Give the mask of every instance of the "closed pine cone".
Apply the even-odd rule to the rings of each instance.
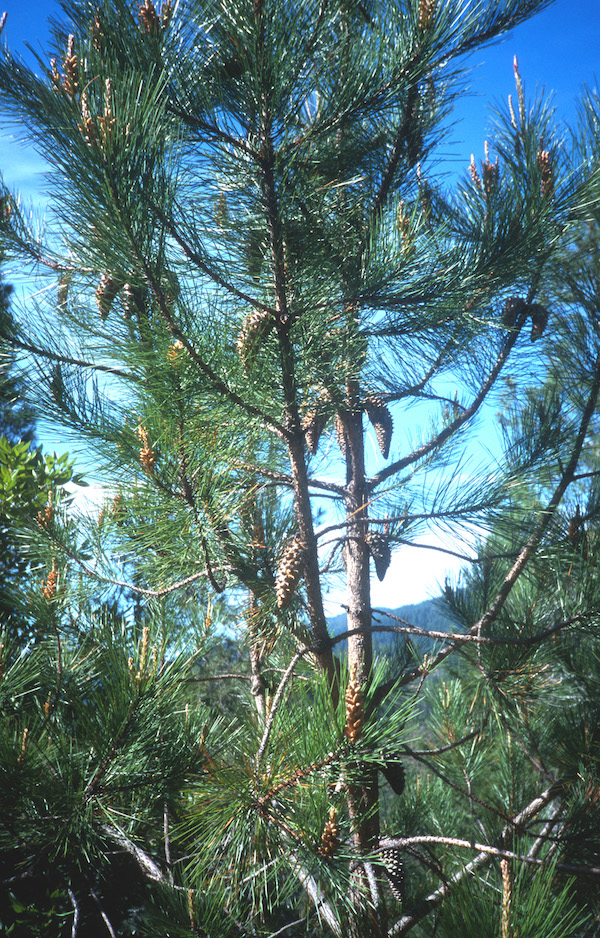
[[[342,420],[338,413],[335,417],[335,426],[338,444],[343,455],[346,454],[348,445],[346,431]]]
[[[304,563],[304,552],[303,545],[297,535],[288,544],[284,550],[277,572],[275,584],[276,601],[279,609],[285,608],[290,602],[302,575]]]
[[[97,306],[102,320],[106,319],[109,313],[115,298],[123,284],[107,273],[103,273],[97,285],[95,293]]]
[[[384,535],[375,531],[370,531],[366,538],[369,549],[374,561],[377,576],[380,581],[383,580],[389,567],[391,560],[391,551],[388,538]]]
[[[381,858],[392,894],[398,902],[402,902],[404,895],[404,869],[402,859],[398,848],[390,847],[381,851]]]
[[[339,826],[337,820],[337,811],[333,806],[329,812],[329,817],[324,827],[321,838],[321,845],[319,849],[320,855],[324,857],[331,857],[335,854],[338,844]]]
[[[314,408],[306,414],[302,421],[302,428],[304,432],[308,450],[312,455],[316,454],[320,438],[326,424],[327,418],[325,414],[321,414]]]
[[[243,367],[246,371],[252,364],[261,340],[267,336],[274,323],[272,317],[268,311],[262,310],[253,310],[244,319],[237,339],[236,346]]]
[[[510,329],[514,327],[519,316],[522,313],[526,306],[525,300],[521,297],[515,296],[509,296],[503,304],[502,323],[505,328]]]
[[[141,289],[129,283],[124,283],[121,295],[121,301],[123,309],[123,314],[125,319],[130,319],[133,315],[143,314],[145,310],[144,291]]]
[[[369,419],[374,428],[377,441],[383,457],[387,459],[389,452],[393,430],[393,421],[391,413],[389,409],[382,399],[378,396],[372,394],[365,402],[365,408]]]
[[[405,772],[403,764],[400,759],[398,753],[391,752],[387,754],[386,761],[381,770],[388,783],[396,795],[401,795],[405,787]]]
[[[547,308],[540,304],[536,303],[531,303],[528,309],[532,324],[531,329],[531,342],[535,341],[543,335],[549,320],[549,312]]]

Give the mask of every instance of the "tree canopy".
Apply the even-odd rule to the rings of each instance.
[[[598,650],[596,446],[600,359],[595,241],[598,219],[598,97],[583,95],[579,126],[568,136],[545,99],[526,100],[516,60],[514,94],[482,153],[456,182],[442,164],[453,104],[465,88],[465,57],[548,5],[544,0],[365,0],[186,2],[163,4],[66,0],[47,55],[32,70],[3,47],[0,68],[1,107],[51,161],[46,229],[33,225],[14,194],[3,192],[2,243],[54,289],[2,336],[29,378],[29,398],[94,458],[106,492],[104,503],[84,514],[53,506],[23,527],[46,568],[41,586],[27,595],[40,632],[31,655],[7,647],[0,677],[7,768],[1,778],[10,813],[0,836],[14,910],[26,878],[59,900],[64,934],[100,921],[107,932],[218,935],[489,935],[570,938],[598,933]],[[371,574],[385,578],[394,553],[436,530],[444,532],[466,564],[461,584],[445,584],[451,631],[430,633],[398,619],[394,654],[373,656],[373,633],[384,627],[371,601]],[[343,583],[347,633],[330,636],[323,598]],[[501,406],[499,444],[474,461],[471,448]]]

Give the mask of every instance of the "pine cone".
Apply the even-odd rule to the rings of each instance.
[[[123,283],[110,274],[105,273],[101,276],[96,289],[96,303],[100,317],[104,321],[109,314],[117,293],[122,289]]]
[[[405,787],[405,772],[404,767],[397,753],[389,753],[385,763],[381,769],[384,776],[392,789],[396,795],[401,795]]]
[[[247,315],[242,324],[236,345],[244,370],[248,370],[251,366],[255,357],[260,342],[267,337],[274,324],[273,318],[267,310],[254,310]]]
[[[279,609],[285,608],[291,600],[303,572],[304,562],[304,549],[298,535],[289,542],[285,548],[277,571],[275,585],[276,601]]]
[[[338,838],[339,832],[339,826],[337,820],[337,811],[333,806],[329,812],[329,817],[324,827],[321,838],[321,845],[318,852],[321,856],[329,858],[335,855],[339,842]]]
[[[302,420],[302,428],[304,432],[308,450],[312,455],[316,454],[321,435],[326,425],[327,417],[324,413],[319,413],[317,409],[313,407]]]
[[[123,314],[125,319],[129,319],[135,314],[140,314],[145,312],[144,293],[140,288],[136,287],[129,283],[124,283],[121,298],[123,309]]]
[[[166,353],[167,358],[173,367],[178,367],[183,361],[183,355],[185,348],[181,340],[177,340],[168,346]]]
[[[430,26],[434,15],[436,11],[437,0],[419,0],[418,15],[418,25],[421,31],[427,30]]]
[[[139,454],[140,462],[144,470],[148,475],[152,475],[154,472],[156,460],[156,452],[149,448],[141,448]]]
[[[99,281],[95,291],[96,301],[100,316],[103,321],[107,318],[115,298],[120,289],[122,288],[123,284],[107,273],[103,273]]]
[[[147,474],[152,475],[154,471],[157,455],[155,451],[149,446],[147,430],[144,426],[140,426],[136,429],[136,433],[142,444],[139,453],[140,462],[144,470]]]
[[[377,576],[380,581],[383,581],[391,561],[391,551],[388,538],[376,531],[368,532],[366,539],[369,550],[374,561]]]
[[[387,459],[393,432],[393,420],[388,407],[379,396],[373,395],[365,400],[365,408],[369,419],[374,428],[378,444],[383,457]]]
[[[124,523],[124,519],[126,512],[123,502],[123,497],[120,491],[114,498],[111,506],[109,510],[109,516],[116,524],[120,526]]]
[[[526,306],[525,302],[522,297],[512,296],[507,298],[503,306],[502,320],[502,324],[505,328],[510,329],[514,327],[519,316],[522,313]]]
[[[149,36],[158,36],[160,33],[160,21],[152,0],[145,0],[144,4],[138,8],[138,20],[144,32]]]
[[[399,903],[403,902],[404,894],[404,869],[402,859],[398,848],[387,848],[381,851],[381,859],[388,881],[392,894]]]
[[[57,288],[57,297],[58,305],[61,307],[65,306],[68,302],[71,279],[70,273],[64,271],[60,273]]]
[[[348,444],[346,432],[343,422],[339,414],[336,414],[335,419],[335,427],[338,444],[343,455],[347,453]]]
[[[554,191],[554,174],[551,153],[547,150],[539,149],[537,161],[540,174],[540,190],[542,197],[546,198],[551,197]]]
[[[215,222],[222,230],[228,228],[230,221],[227,200],[225,193],[226,192],[220,191],[215,203]]]
[[[543,335],[549,319],[549,310],[540,304],[535,303],[528,306],[528,311],[531,317],[532,328],[531,329],[531,342],[535,341]]]
[[[586,553],[585,549],[586,541],[586,534],[584,522],[580,510],[580,506],[577,504],[576,512],[574,516],[570,519],[567,534],[567,539],[575,551]]]
[[[56,558],[53,558],[52,567],[48,574],[46,581],[42,581],[41,586],[41,593],[48,603],[53,599],[57,591],[58,571],[56,565]]]

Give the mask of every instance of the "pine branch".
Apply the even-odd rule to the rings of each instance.
[[[156,203],[150,202],[149,207],[173,239],[177,243],[188,260],[192,263],[214,283],[219,286],[236,299],[242,301],[258,311],[276,315],[276,310],[237,288],[215,271],[211,269],[199,253],[193,249],[162,210]]]
[[[382,482],[438,449],[477,413],[489,393],[494,386],[514,347],[526,317],[522,312],[513,332],[508,335],[501,351],[493,367],[470,406],[465,408],[448,426],[444,428],[433,438],[408,455],[392,463],[375,474],[369,481],[369,490],[374,491]]]
[[[167,886],[171,885],[156,862],[144,851],[129,838],[125,835],[123,831],[116,827],[108,824],[103,824],[101,828],[104,834],[133,858],[144,875],[149,880]],[[177,889],[181,887],[173,887]]]
[[[92,579],[105,584],[124,588],[137,595],[158,598],[171,594],[205,577],[209,578],[209,574],[206,568],[181,580],[175,582],[166,587],[155,590],[141,587],[134,583],[107,576],[90,567],[75,554],[65,543],[61,543],[61,547],[70,559],[74,561],[81,570]]]
[[[88,369],[95,372],[106,373],[137,383],[140,379],[132,373],[125,372],[121,369],[88,360],[75,358],[50,351],[51,350],[41,348],[31,343],[24,342],[11,335],[2,337],[4,341],[12,347],[28,352],[46,360],[55,362],[59,364],[67,364]]]
[[[507,812],[499,810],[489,803],[480,799],[451,780],[443,773],[429,760],[420,755],[417,755],[416,751],[411,750],[409,746],[403,745],[402,751],[424,765],[437,777],[456,792],[466,797],[471,804],[474,802],[487,811],[505,821],[511,823],[507,816]]]
[[[107,178],[115,208],[128,239],[131,250],[136,258],[157,301],[160,313],[169,331],[175,340],[180,341],[188,353],[191,359],[210,380],[218,391],[251,416],[260,419],[280,437],[285,439],[285,430],[265,412],[244,400],[219,377],[199,353],[172,316],[161,285],[155,275],[151,265],[143,254],[121,209],[119,195],[111,178]],[[159,208],[152,203],[151,208],[159,213],[160,220],[169,231],[169,222]]]
[[[381,849],[392,848],[400,850],[420,844],[436,844],[476,850],[487,857],[497,857],[535,866],[550,866],[554,869],[570,873],[587,875],[595,877],[600,876],[600,867],[558,863],[526,854],[518,854],[509,850],[479,843],[475,841],[458,838],[433,835],[418,835],[413,837],[401,838],[382,838],[380,842]],[[392,931],[392,935],[406,933],[401,931]],[[429,902],[429,898],[425,902]]]
[[[171,853],[170,828],[170,819],[168,802],[165,800],[163,807],[163,830],[164,842],[165,860],[168,872],[167,876],[171,885],[173,885],[173,867]]]
[[[295,927],[303,925],[306,921],[306,917],[304,917],[283,926],[275,932],[273,932],[266,938],[278,938],[282,935],[288,930]]]
[[[382,176],[379,188],[373,201],[373,205],[370,214],[372,227],[379,217],[394,180],[397,169],[403,156],[408,155],[408,139],[411,134],[419,134],[418,120],[415,116],[414,111],[419,95],[418,85],[414,83],[408,89],[399,125],[395,135],[388,161]],[[420,151],[410,161],[410,165],[414,165],[421,155]]]
[[[481,849],[478,855],[461,870],[452,875],[447,882],[421,901],[416,909],[411,912],[407,912],[389,931],[390,938],[395,938],[406,934],[434,909],[446,899],[454,887],[489,863],[493,855],[488,852],[487,845],[481,845],[486,849]],[[512,818],[511,823],[505,827],[501,835],[500,840],[508,836],[515,827],[521,827],[532,819],[545,807],[555,799],[560,790],[556,785],[552,785],[528,804],[519,814]]]
[[[117,936],[99,898],[95,890],[90,885],[90,893],[95,902],[98,907],[101,917],[111,938],[117,938]]]
[[[253,159],[257,159],[257,153],[243,140],[230,134],[217,125],[177,106],[170,102],[166,107],[166,111],[179,119],[185,126],[197,128],[202,135],[198,138],[199,142],[205,143],[207,139],[211,142],[216,141],[230,146],[238,152]]]
[[[113,760],[121,749],[123,745],[131,723],[139,708],[141,701],[139,695],[132,703],[124,720],[116,736],[111,743],[106,754],[97,767],[85,788],[83,793],[85,801],[89,801],[94,795],[100,783],[106,774]]]
[[[293,489],[294,483],[292,476],[269,469],[266,467],[244,462],[236,465],[237,467],[258,475]],[[332,482],[316,479],[313,477],[307,476],[308,485],[312,488],[316,488],[339,495],[343,495],[345,488]]]
[[[319,920],[324,921],[336,938],[344,938],[344,932],[330,902],[326,899],[326,895],[315,877],[311,875],[295,856],[290,852],[288,859],[290,869],[306,892],[313,904]]]
[[[461,738],[445,746],[440,747],[436,749],[418,750],[406,748],[407,754],[415,756],[437,756],[452,750],[475,738],[481,737],[483,731],[483,727],[467,734]]]
[[[521,551],[488,609],[475,624],[462,635],[437,653],[432,660],[430,670],[434,668],[472,636],[481,636],[483,630],[494,622],[498,616],[514,586],[524,570],[542,539],[564,495],[574,478],[590,422],[596,406],[600,389],[600,354],[595,362],[593,382],[580,423],[579,429],[568,464],[562,473],[560,480],[527,542]],[[406,674],[401,680],[402,685],[409,683],[422,674],[421,667]]]
[[[563,805],[559,803],[552,809],[550,818],[537,837],[528,852],[528,857],[533,858],[537,857],[540,851],[548,842],[552,831],[558,822],[561,813],[563,809]],[[555,848],[560,842],[560,838],[556,838],[554,845]]]
[[[474,628],[479,633],[496,619],[514,585],[532,556],[537,546],[540,542],[567,490],[574,479],[591,419],[596,409],[600,388],[600,355],[598,355],[594,368],[594,377],[570,459],[561,476],[560,480],[537,525],[504,581],[496,598],[488,610]]]
[[[284,693],[285,688],[294,671],[296,666],[301,659],[312,650],[308,647],[303,647],[294,655],[283,675],[272,701],[267,719],[265,725],[263,736],[255,757],[255,763],[256,769],[260,765],[268,744],[273,724]]]
[[[472,643],[493,646],[527,646],[541,643],[545,639],[554,635],[571,625],[592,620],[596,617],[597,613],[592,611],[568,618],[554,626],[528,637],[517,636],[513,638],[484,636],[474,633],[471,629],[463,633],[452,633],[421,628],[412,625],[402,618],[383,610],[373,610],[373,613],[384,614],[387,618],[407,623],[401,626],[371,625],[338,633],[330,639],[332,646],[345,641],[354,634],[370,633],[391,633],[433,638],[448,642],[455,642],[456,646]],[[390,689],[395,682],[390,682]],[[343,604],[341,608],[348,609]]]
[[[77,938],[79,928],[80,914],[80,910],[76,895],[70,887],[67,890],[73,909],[73,920],[71,934],[71,938]]]
[[[194,677],[182,679],[184,684],[185,683],[218,682],[224,680],[236,679],[249,682],[253,681],[251,675],[245,675],[233,672],[231,673],[223,673],[215,675],[211,675],[202,677]]]

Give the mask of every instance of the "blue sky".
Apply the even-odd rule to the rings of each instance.
[[[552,6],[508,35],[503,41],[473,55],[469,63],[474,69],[470,81],[470,92],[460,99],[454,117],[460,122],[453,129],[453,145],[444,147],[452,172],[466,172],[472,152],[478,159],[483,157],[484,141],[489,134],[491,118],[487,107],[505,103],[509,94],[514,94],[513,56],[517,55],[526,93],[531,95],[537,87],[553,93],[558,115],[568,122],[575,120],[575,102],[583,83],[593,86],[600,80],[600,0],[557,0]],[[394,591],[402,581],[401,603],[417,602],[437,592],[437,584],[443,583],[445,574],[457,572],[442,553],[415,549],[402,551],[382,585],[375,582],[374,604],[381,606],[398,606],[399,598]],[[8,16],[3,37],[13,51],[29,58],[25,42],[41,51],[48,40],[47,19],[51,16],[59,17],[58,3],[50,0],[0,0],[0,9],[7,10]],[[19,145],[9,128],[0,131],[0,169],[6,183],[27,198],[40,199],[43,164],[34,152]],[[51,440],[49,448],[61,449],[60,440]],[[332,605],[330,612],[340,611]]]

